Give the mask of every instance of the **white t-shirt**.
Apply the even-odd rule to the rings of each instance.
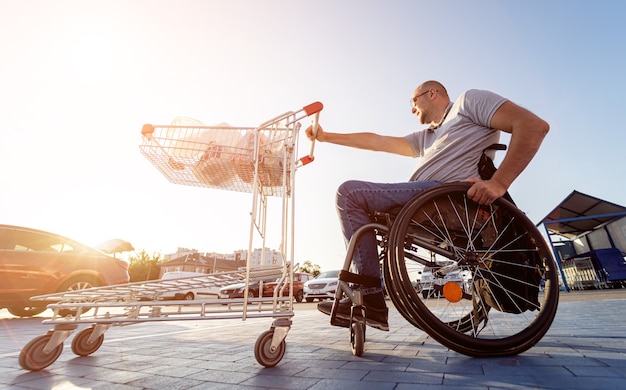
[[[478,90],[468,90],[459,96],[457,100],[449,106],[449,110],[442,124],[434,129],[427,129],[410,134],[405,137],[411,146],[415,156],[420,158],[415,170],[409,181],[430,181],[451,182],[464,181],[471,177],[479,178],[477,165],[484,149],[493,144],[499,142],[500,131],[489,127],[492,118],[496,110],[508,100],[490,91]]]

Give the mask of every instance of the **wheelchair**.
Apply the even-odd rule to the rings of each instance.
[[[344,321],[337,318],[336,312],[340,299],[349,298],[352,302],[352,315],[349,322],[350,344],[354,356],[361,356],[364,352],[366,315],[361,288],[382,286],[380,279],[354,274],[349,271],[357,242],[365,234],[375,234],[378,241],[384,287],[394,306],[409,323],[422,330],[447,348],[471,357],[498,357],[515,355],[530,349],[546,334],[556,314],[559,293],[558,270],[549,246],[534,224],[514,204],[508,195],[498,199],[490,205],[480,205],[467,198],[468,183],[448,183],[436,186],[416,196],[399,210],[372,215],[374,221],[358,229],[349,242],[344,266],[340,274],[330,321],[332,325],[341,326]]]

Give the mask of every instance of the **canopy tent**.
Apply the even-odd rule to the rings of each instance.
[[[626,207],[621,206],[574,190],[554,209],[537,225],[543,224],[550,234],[557,234],[569,239],[573,239],[618,219],[626,215]]]
[[[555,255],[563,283],[569,292],[569,289],[559,254],[556,248],[553,239],[554,235],[571,241],[603,227],[626,216],[626,207],[621,206],[574,190],[536,226],[544,225],[549,237],[549,241]],[[612,249],[610,250],[616,251],[614,242],[610,237],[610,233],[607,231]],[[592,250],[590,253],[597,252]]]

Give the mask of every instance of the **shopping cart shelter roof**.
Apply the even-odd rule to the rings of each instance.
[[[620,218],[626,216],[626,207],[621,206],[574,190],[554,209],[539,223],[545,225],[550,233],[560,235],[572,239]]]

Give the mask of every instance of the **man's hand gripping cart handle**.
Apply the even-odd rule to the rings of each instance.
[[[319,125],[319,113],[323,108],[323,104],[320,102],[314,102],[302,108],[308,116],[313,115],[312,124],[312,129],[313,139],[311,143],[310,151],[308,155],[303,157],[298,160],[297,165],[299,167],[303,166],[310,163],[314,160],[314,156],[315,138]]]

